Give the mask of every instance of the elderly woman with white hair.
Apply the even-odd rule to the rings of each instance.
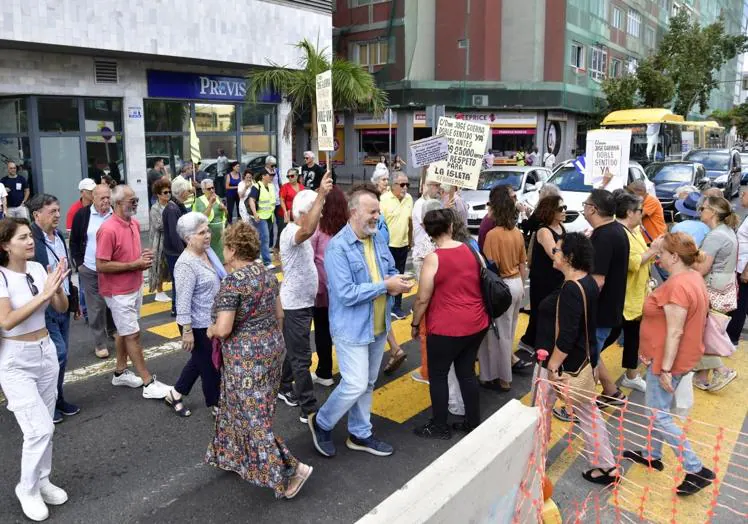
[[[183,251],[185,244],[177,232],[177,223],[180,217],[190,211],[184,203],[194,196],[194,190],[191,182],[180,176],[171,181],[171,199],[165,207],[162,214],[163,232],[163,251],[165,255],[171,276],[173,282],[174,268],[177,260]],[[176,309],[177,293],[176,286],[172,287],[172,305],[171,316],[176,317]]]
[[[182,396],[189,394],[197,379],[201,379],[203,392],[207,406],[216,410],[219,398],[220,374],[212,363],[212,343],[207,334],[207,329],[211,324],[211,314],[215,297],[219,290],[221,280],[227,275],[222,263],[211,247],[211,232],[208,219],[203,213],[189,212],[178,219],[177,231],[186,246],[176,263],[174,271],[174,285],[178,290],[176,321],[182,335],[182,348],[192,354],[184,367],[177,382],[164,399],[179,417],[187,417],[192,413],[184,404]]]
[[[197,198],[193,207],[193,211],[203,214],[207,218],[209,227],[211,234],[211,247],[221,261],[223,261],[223,232],[227,218],[227,208],[217,196],[214,182],[211,178],[206,178],[200,183],[203,195]]]

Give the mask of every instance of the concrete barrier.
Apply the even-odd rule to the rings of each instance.
[[[515,505],[520,483],[526,474],[528,462],[533,449],[539,413],[537,408],[529,408],[516,400],[512,400],[361,519],[357,524],[478,523],[510,523],[514,515]],[[526,514],[520,516],[519,522],[536,522],[536,515]],[[540,494],[540,482],[529,487],[534,498]],[[532,509],[532,504],[524,504],[527,511]]]

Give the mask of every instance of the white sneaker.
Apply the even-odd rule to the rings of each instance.
[[[464,407],[463,409],[459,409],[455,407],[448,407],[448,412],[453,415],[456,416],[464,416],[465,414]]]
[[[334,385],[334,380],[331,378],[327,379],[323,378],[319,378],[316,374],[312,372],[311,375],[313,383],[319,384],[319,385],[327,387],[330,387]]]
[[[167,396],[171,389],[171,387],[165,384],[158,381],[154,375],[151,383],[143,387],[143,397],[147,399],[163,399]]]
[[[636,390],[646,394],[646,382],[639,374],[633,379],[629,379],[625,374],[622,380],[620,386]]]
[[[24,515],[32,521],[45,521],[49,516],[49,511],[40,493],[30,494],[21,489],[20,484],[15,487],[15,493],[21,505]]]
[[[154,300],[157,302],[171,302],[171,297],[170,297],[164,292],[158,292],[155,296]]]
[[[264,267],[268,270],[272,270],[276,268],[276,267],[273,263],[267,265]]]
[[[143,380],[128,369],[125,369],[120,376],[114,375],[112,379],[112,386],[125,386],[133,388],[137,388],[143,386]]]
[[[40,491],[43,501],[47,504],[56,506],[64,504],[68,499],[67,493],[61,488],[51,483],[48,478],[40,481]]]

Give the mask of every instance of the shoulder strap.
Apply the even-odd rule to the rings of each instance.
[[[477,253],[474,249],[467,244],[464,244],[469,250],[473,255],[477,262],[480,270],[481,267],[486,268],[487,266],[482,256]]]

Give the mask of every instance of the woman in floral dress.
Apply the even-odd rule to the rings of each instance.
[[[283,311],[279,299],[279,285],[275,276],[255,260],[258,256],[260,245],[258,233],[252,226],[238,220],[226,230],[224,237],[224,259],[230,273],[223,281],[215,300],[213,324],[208,328],[208,337],[215,337],[221,340],[223,368],[221,384],[221,396],[215,424],[215,435],[206,453],[206,462],[221,469],[234,472],[255,485],[272,488],[277,498],[293,498],[310,476],[313,468],[298,461],[283,442],[273,431],[273,421],[285,352],[285,346],[282,334]]]

